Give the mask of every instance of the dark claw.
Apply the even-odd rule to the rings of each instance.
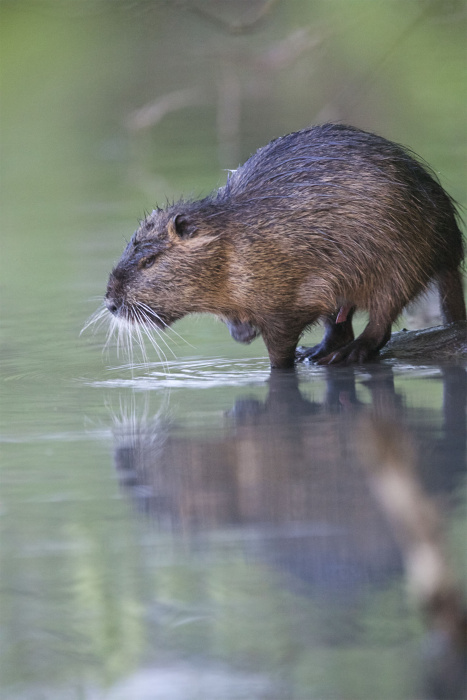
[[[317,360],[317,364],[322,365],[338,365],[340,364],[345,366],[353,364],[362,364],[374,358],[377,354],[377,350],[375,350],[372,344],[366,340],[357,339],[339,350]]]

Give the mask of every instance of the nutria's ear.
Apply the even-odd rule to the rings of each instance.
[[[197,227],[189,218],[182,214],[176,214],[170,221],[168,225],[168,231],[170,236],[179,238],[184,239],[192,237],[197,231]]]

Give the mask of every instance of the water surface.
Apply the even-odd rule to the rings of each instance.
[[[148,346],[146,364],[135,349],[134,365],[111,344],[104,355],[105,331],[79,333],[102,299],[109,271],[145,211],[176,196],[204,193],[225,180],[225,172],[270,138],[326,117],[353,122],[415,146],[442,172],[452,194],[463,201],[462,116],[458,86],[465,40],[455,10],[426,12],[423,3],[346,3],[277,3],[273,13],[243,32],[210,15],[188,11],[183,4],[82,2],[79,12],[73,2],[2,3],[2,143],[1,358],[0,663],[1,695],[10,700],[375,700],[439,697],[432,689],[439,638],[421,611],[408,554],[410,535],[392,519],[380,497],[383,457],[371,452],[376,430],[389,431],[391,451],[402,445],[401,472],[415,497],[414,510],[426,508],[440,524],[436,546],[457,586],[466,593],[466,367],[388,363],[348,370],[298,366],[296,373],[271,373],[261,339],[246,348],[233,342],[223,324],[203,317],[181,321],[166,337],[162,359]],[[146,128],[135,128],[140,108],[154,103],[171,108]],[[437,323],[436,308],[425,325]],[[319,328],[306,341],[319,339]]]

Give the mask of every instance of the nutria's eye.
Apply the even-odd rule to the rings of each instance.
[[[139,265],[140,268],[145,269],[151,267],[154,263],[156,259],[157,255],[153,253],[153,255],[148,256],[140,260]]]

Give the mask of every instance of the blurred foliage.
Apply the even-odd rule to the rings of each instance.
[[[77,285],[89,282],[87,248],[98,245],[90,263],[95,292],[101,291],[110,262],[121,251],[123,235],[129,235],[143,211],[180,195],[201,195],[225,180],[225,168],[234,168],[267,140],[315,121],[338,120],[373,130],[413,148],[436,169],[448,190],[461,204],[467,202],[466,159],[466,3],[425,0],[309,0],[230,2],[219,0],[154,1],[104,0],[4,0],[0,4],[2,197],[1,230],[4,240],[3,277],[19,302],[33,290],[77,277]],[[15,262],[25,271],[19,285]]]
[[[108,452],[81,440],[78,448],[66,432],[81,429],[84,415],[99,421],[105,412],[95,388],[84,391],[71,378],[102,373],[98,342],[89,349],[76,335],[105,285],[107,272],[144,210],[180,195],[203,194],[224,181],[226,168],[233,168],[272,138],[314,122],[338,120],[369,129],[412,147],[433,166],[451,195],[466,205],[466,3],[462,0],[18,0],[0,0],[1,293],[4,368],[9,381],[4,383],[2,424],[11,441],[5,449],[4,504],[9,517],[2,519],[2,616],[11,645],[2,663],[3,682],[15,687],[74,683],[84,695],[88,686],[110,684],[145,661],[149,642],[162,660],[168,648],[192,655],[202,638],[206,653],[226,663],[234,656],[240,668],[250,666],[272,673],[286,669],[298,689],[317,687],[320,697],[343,697],[349,682],[355,697],[403,698],[406,688],[392,624],[379,628],[372,615],[400,616],[392,590],[380,592],[366,609],[354,608],[349,626],[359,630],[360,649],[340,647],[331,659],[319,636],[327,631],[327,615],[311,600],[275,585],[267,568],[246,563],[238,551],[228,557],[222,551],[201,569],[182,550],[168,557],[171,541],[156,552],[166,563],[153,571],[141,555],[141,531],[130,514],[124,518],[116,487],[109,493]],[[226,330],[208,322],[186,327],[195,337],[199,355],[210,352]],[[301,617],[316,622],[316,638],[295,638]],[[229,389],[214,390],[216,407],[231,403]],[[415,633],[413,618],[407,617],[400,634],[407,640]],[[358,672],[369,665],[378,669],[377,682]],[[185,401],[181,411],[199,408],[196,394]],[[178,626],[188,611],[200,620]],[[454,529],[459,546],[465,514]],[[315,662],[323,655],[322,676]],[[255,344],[251,355],[262,354]]]

